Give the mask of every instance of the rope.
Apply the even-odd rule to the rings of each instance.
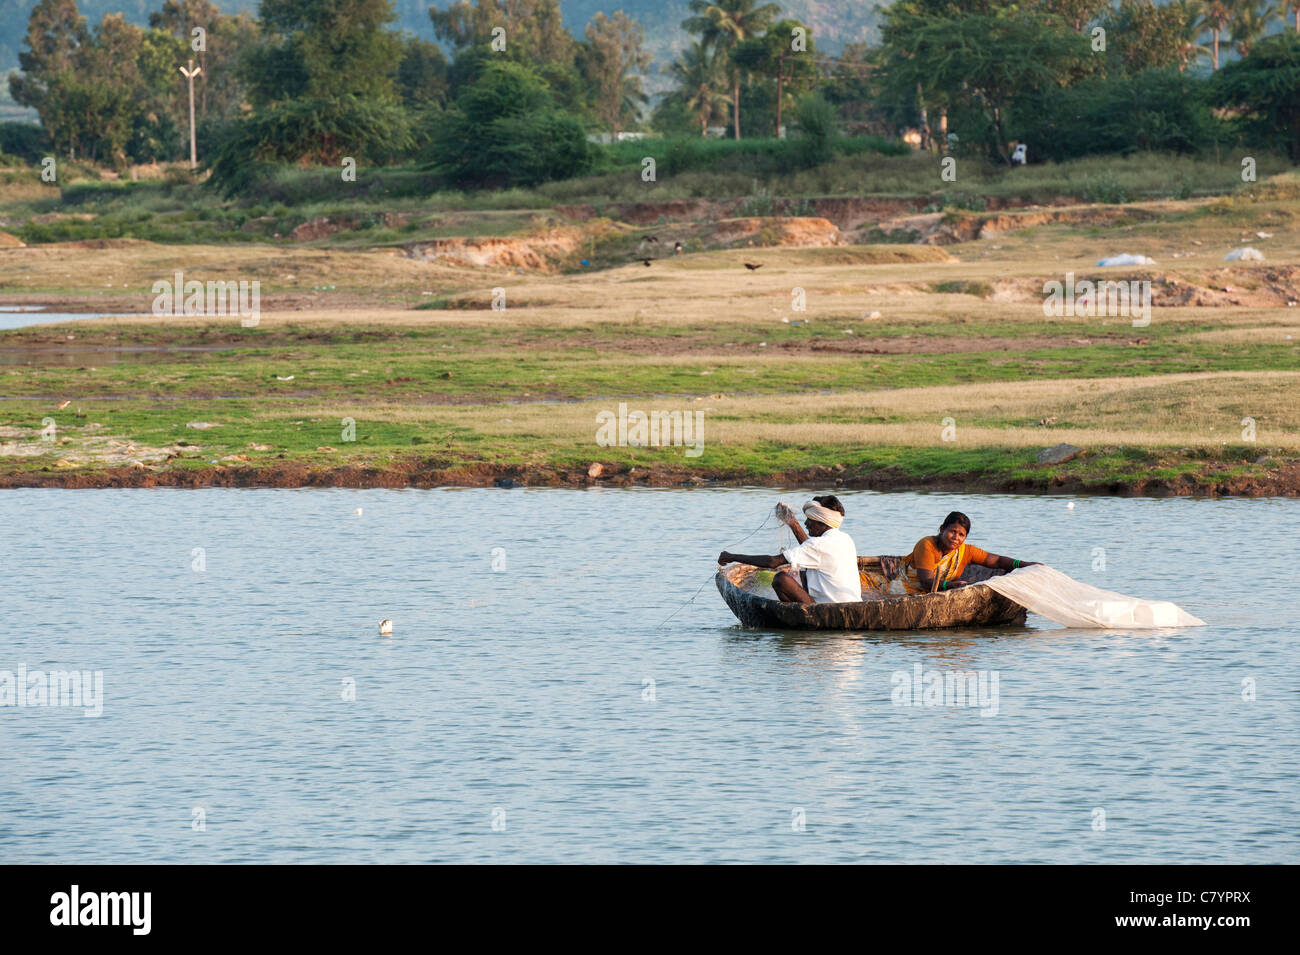
[[[716,572],[712,572],[692,596],[675,610],[659,625],[654,629],[661,629],[683,609],[694,601],[708,584],[713,581]],[[760,525],[732,546],[737,546],[765,528],[775,515],[775,507],[772,512],[768,514]]]

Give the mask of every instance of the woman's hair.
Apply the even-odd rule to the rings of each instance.
[[[954,511],[949,513],[941,525],[940,532],[949,527],[955,525],[963,527],[968,534],[970,533],[971,523],[968,517],[963,513]]]
[[[817,496],[813,497],[814,501],[824,507],[836,511],[842,515],[845,515],[845,509],[837,497],[833,495],[827,495],[825,496]]]

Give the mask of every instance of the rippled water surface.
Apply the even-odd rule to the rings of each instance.
[[[1085,582],[1143,597],[1173,599],[1209,626],[1151,633],[1067,630],[1031,615],[1025,628],[904,634],[776,633],[740,629],[711,582],[718,551],[774,552],[782,540],[771,523],[751,535],[780,495],[762,490],[209,490],[6,491],[0,494],[6,633],[0,668],[102,670],[105,701],[98,719],[68,707],[0,707],[0,858],[7,862],[436,862],[441,861],[1300,862],[1295,577],[1300,500],[1079,499],[1071,510],[1065,498],[842,493],[860,553],[901,553],[955,507],[973,517],[973,541],[999,553],[1042,560]],[[891,697],[896,673],[996,672],[997,708],[898,705]],[[378,636],[380,619],[395,621],[391,639]]]

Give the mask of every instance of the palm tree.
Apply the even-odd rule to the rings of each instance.
[[[681,100],[689,112],[693,113],[700,122],[701,136],[707,135],[707,125],[719,106],[731,100],[721,88],[722,79],[718,57],[710,52],[703,42],[697,41],[687,48],[670,66],[670,74],[676,82]]]
[[[1266,32],[1269,24],[1279,13],[1278,8],[1271,3],[1258,0],[1244,0],[1235,6],[1230,24],[1230,35],[1233,46],[1240,56],[1246,57],[1254,45]]]
[[[1179,71],[1184,71],[1188,65],[1196,63],[1202,56],[1210,56],[1210,49],[1199,41],[1205,29],[1202,20],[1204,9],[1204,0],[1175,0],[1169,5],[1180,12],[1182,21],[1182,40],[1180,52]],[[1300,0],[1292,0],[1299,4]]]
[[[1219,58],[1220,36],[1231,20],[1233,15],[1233,0],[1207,0],[1204,5],[1201,22],[1203,28],[1210,31],[1213,37],[1212,56],[1213,68],[1216,72],[1219,67]]]
[[[694,15],[681,22],[683,29],[699,35],[703,44],[716,53],[727,53],[740,42],[761,32],[772,20],[780,9],[776,3],[767,3],[755,7],[756,0],[690,0],[689,8]],[[733,123],[734,139],[740,139],[740,93],[741,71],[738,65],[731,64]]]

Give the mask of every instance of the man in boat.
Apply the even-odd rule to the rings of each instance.
[[[967,582],[960,579],[968,566],[972,564],[1008,571],[1037,563],[993,554],[965,542],[971,527],[969,518],[961,512],[951,512],[944,520],[937,535],[925,537],[918,541],[911,555],[904,560],[906,573],[905,582],[908,593],[932,593],[967,586]]]
[[[784,505],[778,505],[778,515],[793,530],[798,545],[773,556],[733,554],[724,550],[717,559],[720,565],[735,562],[774,569],[789,564],[789,570],[781,570],[774,576],[773,587],[780,601],[808,604],[820,603],[858,602],[862,599],[856,549],[851,537],[839,529],[845,513],[843,505],[834,495],[813,498],[803,505],[806,531],[799,524],[796,514]]]

